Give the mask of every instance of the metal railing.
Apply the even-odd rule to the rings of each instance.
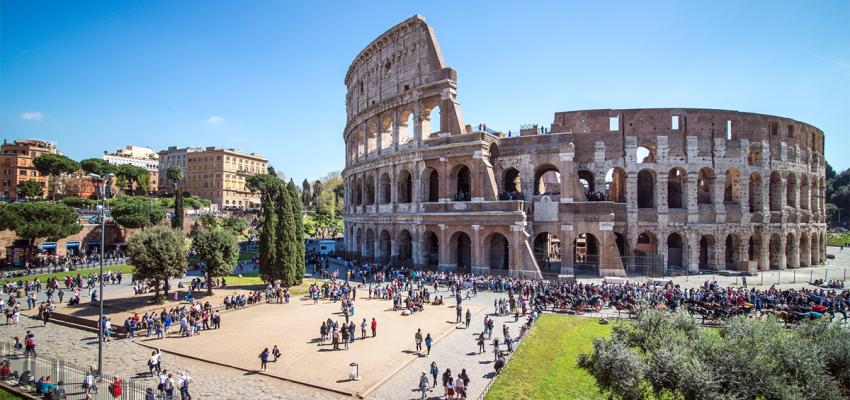
[[[28,269],[15,269],[2,272],[1,278],[9,279],[18,278],[22,278],[33,275],[63,272],[92,272],[100,266],[99,261],[94,260],[80,263],[67,263],[59,265],[54,265],[42,267],[35,267]],[[113,266],[126,264],[126,259],[122,257],[120,258],[111,258],[104,261],[104,266]],[[93,271],[84,271],[90,269]]]
[[[86,390],[83,384],[88,371],[57,358],[41,355],[33,355],[25,356],[22,351],[16,351],[11,342],[0,342],[0,361],[9,362],[10,374],[0,378],[6,383],[24,391],[36,392],[36,383],[43,377],[50,377],[50,383],[55,384],[61,381],[68,399],[80,399],[86,397]],[[132,379],[120,379],[122,388],[120,396],[114,396],[110,388],[116,377],[104,374],[101,378],[95,377],[93,387],[90,393],[92,399],[107,400],[145,400],[147,385]]]

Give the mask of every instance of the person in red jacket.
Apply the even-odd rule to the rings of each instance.
[[[375,318],[373,316],[371,323],[371,327],[372,335],[373,339],[376,335],[377,327],[377,322]]]
[[[116,376],[113,382],[110,386],[110,390],[113,397],[117,398],[121,397],[122,391],[122,382],[118,376]]]

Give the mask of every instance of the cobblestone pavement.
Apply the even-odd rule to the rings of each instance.
[[[169,354],[164,354],[163,367],[175,373],[175,380],[182,371],[188,371],[194,380],[190,390],[194,399],[270,399],[325,400],[347,398],[336,394],[319,390],[273,378],[266,377]],[[36,335],[38,353],[63,359],[82,368],[97,364],[97,339],[96,334],[49,323],[45,329],[40,322],[29,319],[23,319],[21,324],[16,326],[0,325],[0,337],[5,340],[15,336],[23,337],[27,329]],[[155,388],[157,382],[155,378],[149,377],[146,363],[151,351],[130,340],[113,340],[104,344],[104,372],[142,381]]]

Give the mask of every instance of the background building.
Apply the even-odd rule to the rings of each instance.
[[[115,165],[121,165],[128,164],[144,168],[150,172],[149,190],[156,191],[158,187],[159,179],[159,154],[153,150],[145,147],[128,145],[124,148],[118,150],[114,153],[104,152],[103,159],[109,163]]]
[[[243,153],[234,149],[222,149],[214,147],[207,147],[200,151],[188,152],[186,156],[186,167],[184,171],[185,183],[184,190],[192,194],[211,201],[221,209],[244,210],[258,208],[260,204],[260,198],[259,193],[252,193],[245,186],[245,180],[248,176],[267,173],[267,160],[254,153]]]
[[[195,147],[179,148],[175,146],[170,146],[167,150],[163,150],[158,153],[159,155],[158,179],[159,183],[158,189],[161,191],[171,192],[172,187],[172,183],[168,181],[166,174],[168,169],[173,166],[180,168],[183,172],[183,178],[179,183],[181,186],[185,184],[187,161],[188,154],[200,151],[204,151],[204,147]]]
[[[33,164],[33,159],[43,154],[59,154],[58,147],[53,143],[37,139],[17,140],[10,143],[5,140],[0,148],[0,184],[0,198],[10,200],[18,198],[17,183],[28,180],[34,180],[42,184],[46,196],[49,178],[40,174]]]

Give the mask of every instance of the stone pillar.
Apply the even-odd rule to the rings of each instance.
[[[521,270],[522,264],[520,254],[520,242],[524,239],[521,234],[523,229],[524,228],[520,225],[515,224],[510,226],[511,232],[512,251],[510,253],[510,259],[509,270],[514,271]]]
[[[667,225],[668,221],[668,174],[657,174],[656,185],[656,205],[658,217],[658,223],[661,227]]]
[[[379,156],[382,152],[383,143],[383,133],[385,128],[383,125],[383,117],[379,114],[376,118],[375,127],[376,125],[376,147],[377,153]]]
[[[726,270],[726,249],[725,242],[726,237],[725,235],[715,234],[715,265],[717,270]]]
[[[417,101],[414,103],[413,112],[414,135],[413,139],[415,147],[420,147],[422,143],[423,136],[422,127],[423,129],[422,122],[423,117],[422,114],[422,107],[421,102]],[[408,126],[408,131],[410,129]]]
[[[689,271],[695,273],[699,272],[700,243],[701,236],[696,232],[688,232],[686,236],[688,243],[687,250],[688,248],[688,253]]]
[[[629,213],[633,212],[637,212],[638,208],[638,199],[637,192],[638,188],[637,181],[637,172],[627,172],[626,181],[626,192],[627,210]]]
[[[482,248],[480,236],[481,225],[473,224],[475,225],[471,225],[473,231],[472,232],[471,244],[472,248],[472,259],[471,263],[473,273],[489,273],[489,265],[484,265],[483,261]]]
[[[399,114],[398,109],[393,109],[392,114],[392,147],[394,152],[398,149],[400,137],[399,139],[400,132],[399,134]]]
[[[423,264],[422,247],[419,240],[422,235],[422,225],[414,225],[410,227],[411,237],[411,247],[412,257],[414,265],[420,266]]]
[[[364,149],[363,153],[365,159],[369,157],[369,145],[370,139],[369,137],[370,133],[369,131],[370,119],[366,119],[363,123],[364,129]]]
[[[574,275],[575,272],[574,267],[574,251],[575,233],[573,225],[569,224],[563,224],[561,227],[561,269],[560,273],[563,275]]]
[[[450,256],[448,239],[447,232],[447,225],[443,224],[439,224],[439,253],[438,270],[450,270],[457,267],[455,262],[451,262],[454,260],[450,260]]]
[[[780,244],[778,253],[778,259],[779,269],[784,270],[787,268],[787,262],[785,250],[786,246],[786,235],[784,232],[780,232]]]
[[[453,197],[449,194],[450,191],[448,186],[449,180],[448,159],[445,157],[441,157],[440,160],[439,181],[439,194],[438,198],[440,202],[448,202],[453,200]]]
[[[667,242],[669,234],[668,232],[661,232],[656,235],[657,237],[657,248],[658,254],[661,259],[663,268],[666,271],[669,264],[669,253],[668,242]]]
[[[560,164],[559,167],[559,171],[561,174],[561,183],[560,190],[561,194],[560,201],[562,203],[574,202],[574,198],[572,182],[576,178],[577,174],[573,161],[574,155],[574,151],[567,151],[559,153]]]
[[[760,246],[759,269],[765,271],[770,270],[770,260],[769,256],[770,252],[769,249],[770,235],[763,231],[760,233],[761,237]]]
[[[360,126],[356,126],[358,127],[353,128],[354,144],[355,160],[359,162],[361,155],[361,146],[362,146],[360,134]]]
[[[721,224],[726,222],[725,218],[726,210],[724,200],[725,190],[726,174],[717,174],[714,181],[713,196],[712,202],[715,208],[716,218],[716,222]]]
[[[739,186],[739,203],[741,211],[741,223],[745,224],[749,222],[750,218],[749,206],[749,186],[750,180],[749,175],[745,175],[741,174],[738,184]]]
[[[799,268],[800,262],[800,256],[799,239],[795,232],[792,237],[795,242],[793,247],[797,250],[791,254],[791,259],[787,261],[791,268]],[[788,245],[787,240],[787,233],[786,236],[786,246]]]
[[[699,222],[699,209],[697,193],[698,191],[698,173],[688,173],[686,187],[687,197],[686,195],[688,212],[688,223],[695,223]]]
[[[398,243],[396,239],[391,239],[390,258],[391,260],[395,260],[397,259],[399,254]]]

